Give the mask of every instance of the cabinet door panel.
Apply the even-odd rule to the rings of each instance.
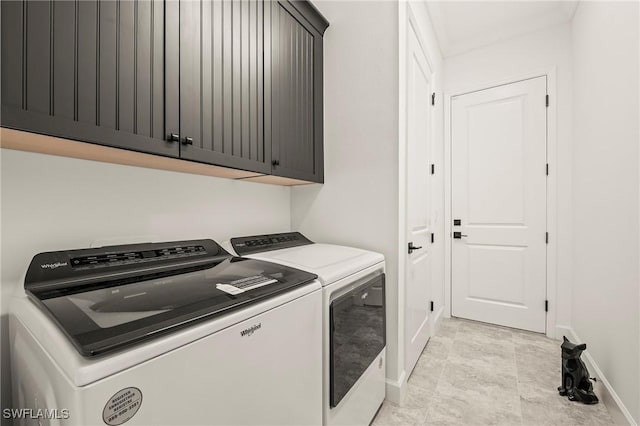
[[[28,1],[25,8],[26,18],[26,35],[25,39],[26,49],[26,100],[25,105],[28,110],[49,115],[52,109],[50,99],[51,89],[49,76],[51,69],[51,23],[52,4],[48,2],[36,2]]]
[[[164,4],[160,1],[61,1],[50,2],[32,1],[2,1],[2,126],[106,145],[177,157],[178,145],[165,141],[164,114]]]
[[[74,89],[75,83],[75,50],[68,47],[74,46],[75,38],[75,30],[74,26],[58,25],[54,23],[64,22],[67,16],[73,16],[76,12],[76,4],[73,2],[58,2],[52,4],[53,8],[53,35],[52,39],[53,43],[53,74],[51,79],[53,84],[52,111],[55,116],[73,120],[76,114],[75,107],[75,93]],[[49,70],[45,67],[45,71]]]
[[[264,137],[263,105],[264,101],[264,35],[263,16],[266,2],[254,0],[240,0],[212,2],[204,1],[180,1],[180,116],[181,158],[213,164],[217,164],[264,173],[270,170],[270,149]],[[186,138],[190,138],[193,144],[184,144]]]
[[[82,70],[74,80],[75,88],[77,121],[87,125],[98,125],[98,121],[97,117],[98,111],[98,93],[99,61],[95,60],[97,58],[99,35],[96,28],[99,17],[99,5],[95,2],[78,2],[77,14],[77,29],[78,33],[77,42],[77,64],[78,70]]]
[[[180,56],[179,60],[180,66],[180,129],[181,137],[192,137],[195,144],[201,144],[201,130],[204,119],[201,115],[202,97],[201,84],[201,61],[202,57],[201,44],[201,23],[200,14],[201,2],[185,1],[180,1]]]
[[[130,133],[134,133],[134,124],[137,108],[135,96],[137,90],[135,73],[137,67],[135,51],[137,47],[136,32],[135,11],[137,3],[126,1],[121,1],[116,3],[118,11],[117,24],[119,28],[117,39],[117,59],[116,64],[117,74],[116,78],[117,90],[117,128]]]
[[[319,182],[323,182],[322,123],[322,36],[300,13],[290,2],[273,2],[272,33],[273,64],[271,77],[273,102],[272,121],[272,154],[275,161],[272,170],[272,174],[282,176]]]
[[[23,16],[26,4],[16,1],[3,1],[1,4],[1,20],[0,24],[1,32],[0,40],[1,44],[1,59],[2,67],[0,75],[1,79],[2,106],[6,105],[16,109],[23,108],[25,99],[23,82],[24,80],[23,63],[22,59],[24,52]]]
[[[224,24],[226,21],[222,11],[229,8],[223,9],[225,2],[221,1],[217,1],[211,3],[212,29],[211,33],[212,37],[210,46],[211,50],[211,70],[212,74],[211,83],[211,101],[212,106],[211,111],[212,116],[211,121],[211,141],[212,150],[216,152],[225,152],[227,149],[224,144],[225,140],[229,140],[225,137],[224,118],[224,107],[223,98],[228,90],[224,81],[225,70],[224,66],[231,63],[223,54],[230,52],[224,49],[224,42],[227,41],[223,36],[226,30]]]
[[[98,18],[97,31],[99,43],[98,52],[99,57],[98,62],[98,74],[97,78],[98,86],[98,100],[97,98],[98,110],[97,121],[98,125],[110,128],[117,128],[116,115],[118,109],[116,104],[117,100],[117,83],[116,79],[118,74],[117,63],[117,2],[98,2]]]
[[[134,54],[135,62],[135,68],[133,73],[135,92],[133,93],[135,110],[134,121],[134,127],[137,132],[152,135],[153,131],[151,123],[152,108],[144,107],[151,102],[152,98],[153,70],[151,66],[152,61],[151,54],[151,3],[147,1],[138,2],[136,12],[138,19],[136,24],[134,36],[136,37],[136,41]]]

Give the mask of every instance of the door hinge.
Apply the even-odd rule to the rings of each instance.
[[[549,107],[549,95],[547,94],[545,99],[546,103],[546,107]]]
[[[546,163],[546,174],[548,177],[549,173],[549,165],[550,164]]]
[[[548,244],[549,242],[549,234],[547,231],[545,234],[545,243]]]
[[[434,310],[434,303],[432,300],[430,303],[430,311],[433,312]]]
[[[431,164],[431,174],[434,175],[435,173],[435,164]]]
[[[435,93],[436,92],[432,93],[431,100],[431,102],[432,106],[435,106]]]
[[[431,233],[431,243],[434,243],[434,233]]]
[[[548,300],[545,300],[545,312],[548,312],[548,309],[549,305]]]

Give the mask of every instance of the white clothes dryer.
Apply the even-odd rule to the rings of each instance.
[[[323,425],[366,425],[370,423],[385,398],[385,299],[384,295],[385,273],[384,255],[375,252],[338,245],[314,243],[298,232],[289,233],[232,238],[228,248],[240,256],[263,260],[307,271],[317,275],[322,285],[323,301]]]

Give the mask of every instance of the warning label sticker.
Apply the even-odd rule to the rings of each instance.
[[[137,388],[133,387],[129,387],[119,391],[108,400],[103,410],[103,421],[108,425],[115,426],[123,424],[133,417],[139,409],[142,403],[142,392]]]

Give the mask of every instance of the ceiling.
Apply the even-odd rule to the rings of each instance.
[[[435,1],[427,0],[426,2],[441,50],[444,57],[456,55],[480,47],[572,20],[578,1]]]

